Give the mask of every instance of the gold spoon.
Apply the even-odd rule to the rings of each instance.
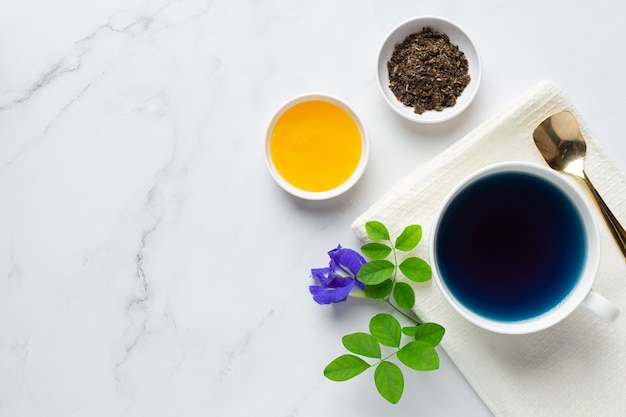
[[[584,158],[586,154],[586,143],[580,131],[575,117],[569,111],[562,111],[547,118],[534,130],[533,137],[537,147],[548,164],[553,169],[573,175],[584,183],[593,196],[607,224],[625,257],[626,257],[626,232],[612,213],[588,178],[584,170]]]

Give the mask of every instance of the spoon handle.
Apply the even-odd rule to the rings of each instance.
[[[622,226],[613,214],[584,172],[583,173],[583,180],[593,196],[607,224],[623,254],[626,258],[626,232]]]

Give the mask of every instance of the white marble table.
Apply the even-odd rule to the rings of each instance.
[[[608,1],[456,1],[400,2],[128,0],[77,1],[3,0],[0,16],[0,416],[345,416],[487,416],[491,414],[444,353],[440,371],[408,374],[404,397],[398,405],[389,405],[377,395],[370,375],[339,384],[323,378],[322,367],[342,351],[341,335],[363,329],[377,307],[361,302],[322,307],[315,304],[308,293],[309,269],[326,265],[326,251],[337,245],[357,246],[350,229],[351,221],[405,175],[449,146],[537,81],[555,79],[578,107],[596,138],[626,170],[624,54],[626,6]],[[472,106],[458,118],[437,126],[418,126],[403,120],[387,108],[375,84],[376,51],[389,29],[409,17],[437,14],[458,22],[476,42],[484,62],[483,84]],[[304,92],[327,92],[352,104],[367,125],[371,138],[371,159],[363,179],[348,194],[326,202],[305,202],[287,195],[270,178],[263,159],[263,137],[271,113],[285,101]]]

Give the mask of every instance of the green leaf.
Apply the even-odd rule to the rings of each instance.
[[[383,259],[387,257],[391,253],[392,249],[388,246],[384,244],[375,242],[367,243],[360,248],[363,254],[371,259],[376,260]]]
[[[381,350],[379,344],[374,337],[367,333],[360,332],[343,336],[342,341],[344,347],[353,353],[371,358],[381,358]]]
[[[409,284],[402,282],[398,282],[394,287],[393,291],[393,295],[394,299],[399,307],[403,308],[408,309],[413,307],[415,303],[415,295],[413,289]]]
[[[415,340],[424,342],[428,343],[433,347],[438,345],[441,341],[445,333],[445,328],[437,323],[424,323],[416,327],[414,335]]]
[[[434,347],[429,343],[422,341],[411,341],[399,350],[397,354],[398,359],[405,365],[410,368],[420,371],[427,371],[439,369],[439,357]]]
[[[401,328],[400,324],[396,318],[389,314],[381,313],[374,316],[370,321],[369,329],[372,336],[380,343],[386,346],[395,347],[399,347],[401,339]]]
[[[396,240],[395,247],[400,250],[405,251],[409,251],[413,249],[417,246],[420,241],[422,237],[422,227],[419,225],[411,225],[407,226]]]
[[[398,403],[402,395],[404,387],[404,378],[401,369],[393,363],[386,361],[382,361],[376,368],[374,375],[375,383],[377,389],[381,396],[391,403],[394,404]]]
[[[427,262],[420,258],[414,257],[409,257],[402,261],[399,266],[400,271],[410,280],[416,282],[426,282],[432,278],[432,270],[430,266]]]
[[[327,365],[324,371],[324,375],[329,379],[335,381],[346,381],[358,375],[370,367],[370,365],[362,359],[353,355],[346,354],[337,358]]]
[[[367,285],[374,285],[382,283],[392,275],[395,269],[394,264],[387,260],[374,260],[363,265],[359,270],[357,274],[357,279]]]
[[[393,282],[391,279],[387,279],[380,284],[372,285],[366,285],[365,289],[365,293],[366,297],[376,299],[381,299],[387,297],[391,293],[393,286]]]
[[[376,221],[370,221],[365,224],[366,231],[368,235],[371,239],[378,240],[390,240],[388,229],[380,222]]]
[[[403,327],[402,329],[402,333],[408,336],[413,337],[415,336],[417,326],[412,326],[408,327]]]

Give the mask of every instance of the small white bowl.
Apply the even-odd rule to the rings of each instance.
[[[284,190],[297,197],[309,200],[323,200],[332,198],[341,195],[355,185],[362,175],[366,167],[369,157],[369,139],[364,125],[353,109],[344,102],[337,98],[331,95],[318,93],[310,93],[295,97],[284,104],[275,112],[268,126],[265,141],[265,158],[267,166],[273,178]],[[359,131],[361,142],[361,154],[357,166],[348,179],[338,186],[329,190],[321,191],[309,191],[301,189],[286,181],[277,170],[272,159],[270,144],[273,130],[277,122],[283,114],[292,107],[300,103],[313,100],[321,100],[335,105],[344,110],[355,122]]]
[[[476,94],[481,80],[481,60],[477,50],[472,42],[465,32],[452,22],[444,18],[431,16],[424,16],[410,19],[400,24],[389,33],[381,47],[378,60],[377,73],[378,83],[383,96],[392,109],[405,118],[412,121],[422,123],[436,123],[448,120],[456,116],[469,106]],[[421,32],[427,26],[438,32],[447,34],[451,42],[459,47],[466,57],[468,62],[468,70],[471,80],[462,93],[457,99],[456,104],[441,111],[428,110],[421,114],[415,113],[414,108],[405,105],[397,99],[389,87],[389,77],[387,65],[393,53],[395,46],[411,34]]]

